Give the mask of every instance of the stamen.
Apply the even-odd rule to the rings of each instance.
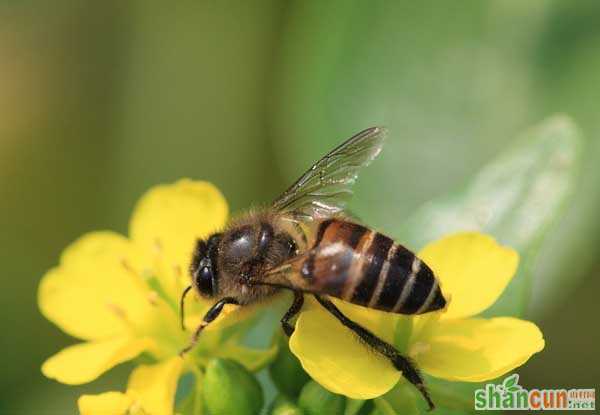
[[[127,314],[126,312],[123,308],[116,304],[112,303],[107,303],[107,306],[111,312],[112,312],[118,317],[124,320],[127,320]]]
[[[127,272],[137,275],[137,274],[133,268],[130,265],[126,258],[121,258],[121,264]]]
[[[155,238],[154,243],[154,248],[156,252],[158,255],[162,254],[163,250],[163,246],[160,239],[159,238]]]
[[[125,325],[127,327],[132,331],[135,331],[135,326],[129,318],[126,311],[120,306],[114,303],[108,302],[106,305],[110,311],[116,315]]]
[[[131,277],[133,282],[141,289],[145,291],[148,289],[144,282],[147,280],[147,272],[143,271],[142,273],[138,273],[130,264],[126,258],[121,258],[121,264],[126,271],[129,276]]]
[[[176,289],[179,291],[184,287],[185,287],[187,282],[183,281],[183,274],[181,266],[177,264],[173,266],[174,276]]]
[[[157,292],[153,290],[149,292],[147,298],[151,305],[156,307],[157,306],[159,305],[159,300],[160,298]]]
[[[181,277],[182,275],[182,270],[180,265],[174,265],[174,272],[176,277]]]

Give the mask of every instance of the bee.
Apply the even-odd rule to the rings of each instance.
[[[344,315],[328,297],[333,297],[365,307],[407,315],[421,314],[445,308],[446,302],[437,279],[431,269],[412,252],[392,239],[351,219],[344,211],[359,171],[377,157],[383,146],[386,130],[379,126],[358,133],[328,153],[316,163],[266,209],[244,215],[228,224],[224,230],[197,242],[190,267],[191,285],[184,290],[181,299],[182,325],[184,297],[193,288],[204,298],[217,300],[204,317],[182,355],[191,350],[205,327],[218,317],[226,304],[250,305],[287,289],[294,293],[293,303],[281,319],[282,330],[289,336],[295,331],[291,321],[302,308],[305,295],[311,295],[329,312],[370,347],[387,358],[422,394],[431,410],[434,406],[420,373],[412,361],[398,352],[395,347]]]

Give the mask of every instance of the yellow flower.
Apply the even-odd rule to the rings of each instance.
[[[491,237],[477,233],[461,233],[444,238],[425,247],[418,255],[437,273],[444,296],[450,300],[446,310],[413,317],[401,316],[367,309],[337,300],[336,304],[347,316],[365,326],[380,337],[396,346],[413,360],[421,370],[435,377],[453,381],[478,382],[496,378],[523,364],[534,354],[542,350],[544,346],[542,334],[534,323],[510,317],[500,317],[488,319],[473,317],[482,312],[496,301],[516,272],[518,264],[518,254],[512,249],[498,245]],[[367,352],[364,345],[357,341],[355,336],[314,301],[308,301],[298,319],[295,331],[290,340],[290,348],[310,376],[330,391],[356,399],[371,399],[386,393],[400,380],[401,374],[385,359],[375,353]]]
[[[45,275],[39,287],[38,300],[42,313],[66,332],[84,341],[58,352],[43,364],[42,373],[65,384],[80,384],[92,381],[113,367],[143,354],[150,363],[136,367],[130,376],[126,391],[81,396],[78,403],[82,415],[127,414],[172,415],[177,381],[186,370],[201,378],[203,369],[212,357],[234,358],[251,370],[258,370],[275,355],[276,343],[268,350],[249,349],[239,343],[248,325],[237,324],[251,312],[224,313],[204,331],[197,346],[184,360],[177,355],[189,340],[190,332],[199,322],[210,304],[197,300],[187,305],[186,332],[181,331],[178,319],[178,298],[189,281],[187,270],[195,241],[223,227],[227,220],[227,205],[221,193],[209,183],[182,180],[173,184],[152,188],[138,203],[130,222],[129,238],[110,232],[96,232],[83,236],[64,251],[59,265]],[[443,379],[475,382],[495,378],[519,366],[544,347],[542,335],[533,323],[509,317],[486,319],[474,317],[494,303],[516,272],[519,256],[512,249],[499,246],[491,237],[475,233],[452,235],[425,247],[419,255],[436,273],[449,304],[446,310],[415,317],[400,316],[360,307],[338,300],[333,300],[343,312],[410,356],[423,371]],[[329,390],[357,399],[370,399],[386,393],[400,380],[401,374],[383,357],[368,352],[352,333],[308,297],[290,341],[290,348],[313,378]]]
[[[185,322],[190,331],[182,332],[178,318],[178,301],[183,288],[189,284],[188,267],[195,241],[223,227],[228,215],[227,205],[221,193],[209,183],[181,180],[176,183],[153,188],[139,201],[130,222],[128,238],[113,232],[94,232],[84,236],[63,251],[59,266],[49,271],[40,282],[38,301],[42,314],[67,333],[84,341],[63,350],[48,359],[42,366],[43,375],[66,384],[80,384],[92,381],[108,370],[143,353],[154,363],[137,367],[131,374],[126,394],[111,392],[96,396],[83,396],[79,402],[82,414],[130,413],[171,414],[177,382],[183,370],[198,373],[211,357],[224,357],[236,359],[254,371],[268,362],[275,352],[273,348],[265,351],[246,348],[238,343],[243,331],[231,326],[232,335],[227,327],[239,321],[239,317],[228,317],[226,313],[207,328],[195,350],[183,359],[177,354],[189,341],[191,331],[199,321],[209,304],[202,301],[190,301],[186,308],[190,316]]]

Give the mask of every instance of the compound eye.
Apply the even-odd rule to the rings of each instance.
[[[213,278],[214,276],[211,268],[207,266],[203,266],[205,267],[200,268],[197,274],[196,279],[196,284],[200,293],[206,296],[213,296]]]

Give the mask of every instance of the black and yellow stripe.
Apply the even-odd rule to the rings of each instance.
[[[446,303],[432,270],[410,251],[390,238],[360,225],[338,219],[331,219],[320,223],[311,253],[302,268],[302,276],[312,280],[311,286],[320,292],[363,306],[401,314],[419,314],[443,308]]]
[[[354,303],[371,307],[371,300],[377,299],[383,287],[383,280],[379,277],[386,263],[387,255],[393,245],[393,241],[389,238],[379,233],[375,233],[374,239],[365,256],[366,258],[362,271],[362,278],[360,284],[357,285],[352,297],[349,301]]]

